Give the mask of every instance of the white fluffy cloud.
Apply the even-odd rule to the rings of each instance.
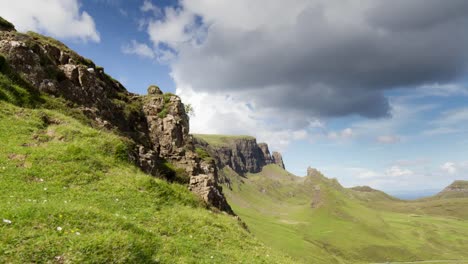
[[[454,161],[447,161],[440,166],[440,168],[444,173],[457,177],[457,176],[463,178],[468,174],[468,161],[452,162]]]
[[[285,128],[278,122],[270,122],[272,113],[265,109],[256,109],[254,105],[250,104],[228,95],[217,95],[201,92],[196,92],[188,86],[178,86],[177,90],[177,94],[183,98],[185,103],[190,103],[194,109],[194,116],[192,116],[190,121],[192,133],[229,134],[246,134],[255,136],[259,142],[268,142],[272,150],[283,150],[292,141],[306,139],[308,135],[307,131],[303,129],[294,130]]]
[[[444,163],[441,167],[442,170],[450,174],[455,174],[457,171],[457,165],[455,163],[451,162],[448,162]]]
[[[85,11],[81,11],[81,3],[77,0],[45,0],[41,1],[35,0],[0,0],[0,15],[11,22],[15,24],[16,28],[21,31],[28,31],[28,30],[40,32],[60,38],[64,38],[79,39],[85,41],[89,41],[100,42],[100,37],[95,25],[93,18]]]
[[[141,43],[135,40],[133,40],[128,44],[122,46],[122,52],[125,54],[134,54],[141,57],[146,58],[154,59],[155,57],[155,53],[152,48],[150,48],[147,44]]]
[[[392,177],[401,177],[410,176],[414,174],[414,173],[412,170],[404,168],[397,166],[393,166],[386,170],[386,175]]]

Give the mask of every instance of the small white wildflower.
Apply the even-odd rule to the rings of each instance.
[[[76,235],[81,235],[81,233],[79,232],[75,232]]]
[[[62,226],[61,228],[60,226],[56,228],[58,232],[59,231],[62,231]]]
[[[211,260],[212,259],[215,257],[211,256]]]
[[[118,202],[120,200],[117,198],[114,200]]]
[[[65,203],[67,203],[66,199],[64,202]]]
[[[7,224],[11,224],[12,222],[12,221],[7,219],[3,219],[3,222]]]
[[[190,238],[193,238],[192,234],[191,236],[190,234]]]
[[[44,188],[44,191],[47,191],[47,188]]]
[[[3,170],[5,170],[7,168],[3,166],[2,169]]]
[[[39,180],[40,182],[44,182],[44,181],[41,177]]]

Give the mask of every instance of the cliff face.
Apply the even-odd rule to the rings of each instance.
[[[281,153],[273,152],[273,156],[271,155],[267,143],[257,143],[255,138],[251,137],[241,136],[238,137],[234,136],[199,135],[195,135],[194,140],[195,145],[206,150],[215,161],[217,167],[221,169],[227,166],[240,175],[244,175],[247,173],[259,173],[265,165],[272,164],[276,164],[284,169]]]
[[[185,112],[185,108],[179,97],[172,94],[164,94],[155,86],[149,87],[147,96],[142,96],[130,93],[117,81],[107,75],[102,67],[98,67],[90,60],[82,57],[57,40],[34,33],[25,34],[17,32],[12,28],[0,27],[0,52],[9,66],[33,89],[49,96],[60,97],[66,100],[69,107],[79,110],[89,118],[92,126],[112,130],[130,139],[134,150],[130,157],[146,172],[159,177],[165,177],[171,180],[181,180],[188,184],[190,189],[204,199],[207,203],[227,212],[233,213],[227,202],[218,183],[218,176],[214,162],[208,162],[203,160],[195,153],[191,136],[189,136],[189,118]]]

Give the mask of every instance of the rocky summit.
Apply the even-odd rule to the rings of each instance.
[[[247,173],[257,173],[261,171],[263,167],[269,164],[275,164],[279,166],[283,169],[285,168],[283,163],[282,156],[279,152],[273,152],[273,155],[270,154],[269,148],[266,143],[257,143],[255,138],[248,136],[236,136],[214,135],[208,135],[196,134],[194,137],[195,146],[205,149],[215,161],[217,167],[221,169],[227,166],[240,175],[244,175]]]
[[[232,213],[219,185],[215,163],[201,159],[194,150],[192,138],[189,134],[189,118],[179,97],[169,93],[163,93],[158,86],[149,86],[147,95],[139,95],[128,92],[122,84],[105,73],[104,68],[96,66],[94,62],[79,55],[57,40],[32,32],[24,33],[16,32],[13,25],[0,21],[0,51],[2,57],[12,70],[22,77],[32,89],[38,92],[65,99],[70,108],[74,108],[87,116],[93,127],[117,132],[127,138],[133,150],[129,153],[129,157],[146,172],[159,177],[188,184],[190,190],[199,195],[207,203],[221,210]]]

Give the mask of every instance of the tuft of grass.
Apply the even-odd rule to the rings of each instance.
[[[202,148],[197,147],[196,149],[195,147],[195,151],[200,158],[206,161],[210,161],[214,159],[209,155],[209,153],[207,151]]]
[[[0,57],[0,101],[5,101],[19,106],[28,107],[34,107],[44,102],[44,99],[40,96],[39,92],[32,87],[19,75],[11,69],[6,60],[1,54]]]
[[[158,117],[160,118],[164,118],[166,117],[168,113],[168,109],[166,107],[162,109],[161,112],[158,113]]]
[[[172,93],[167,92],[169,93],[163,93],[163,103],[164,101],[163,109],[158,113],[158,117],[161,118],[165,118],[169,112],[168,111],[168,104],[170,103],[170,99],[174,96],[177,96]]]

